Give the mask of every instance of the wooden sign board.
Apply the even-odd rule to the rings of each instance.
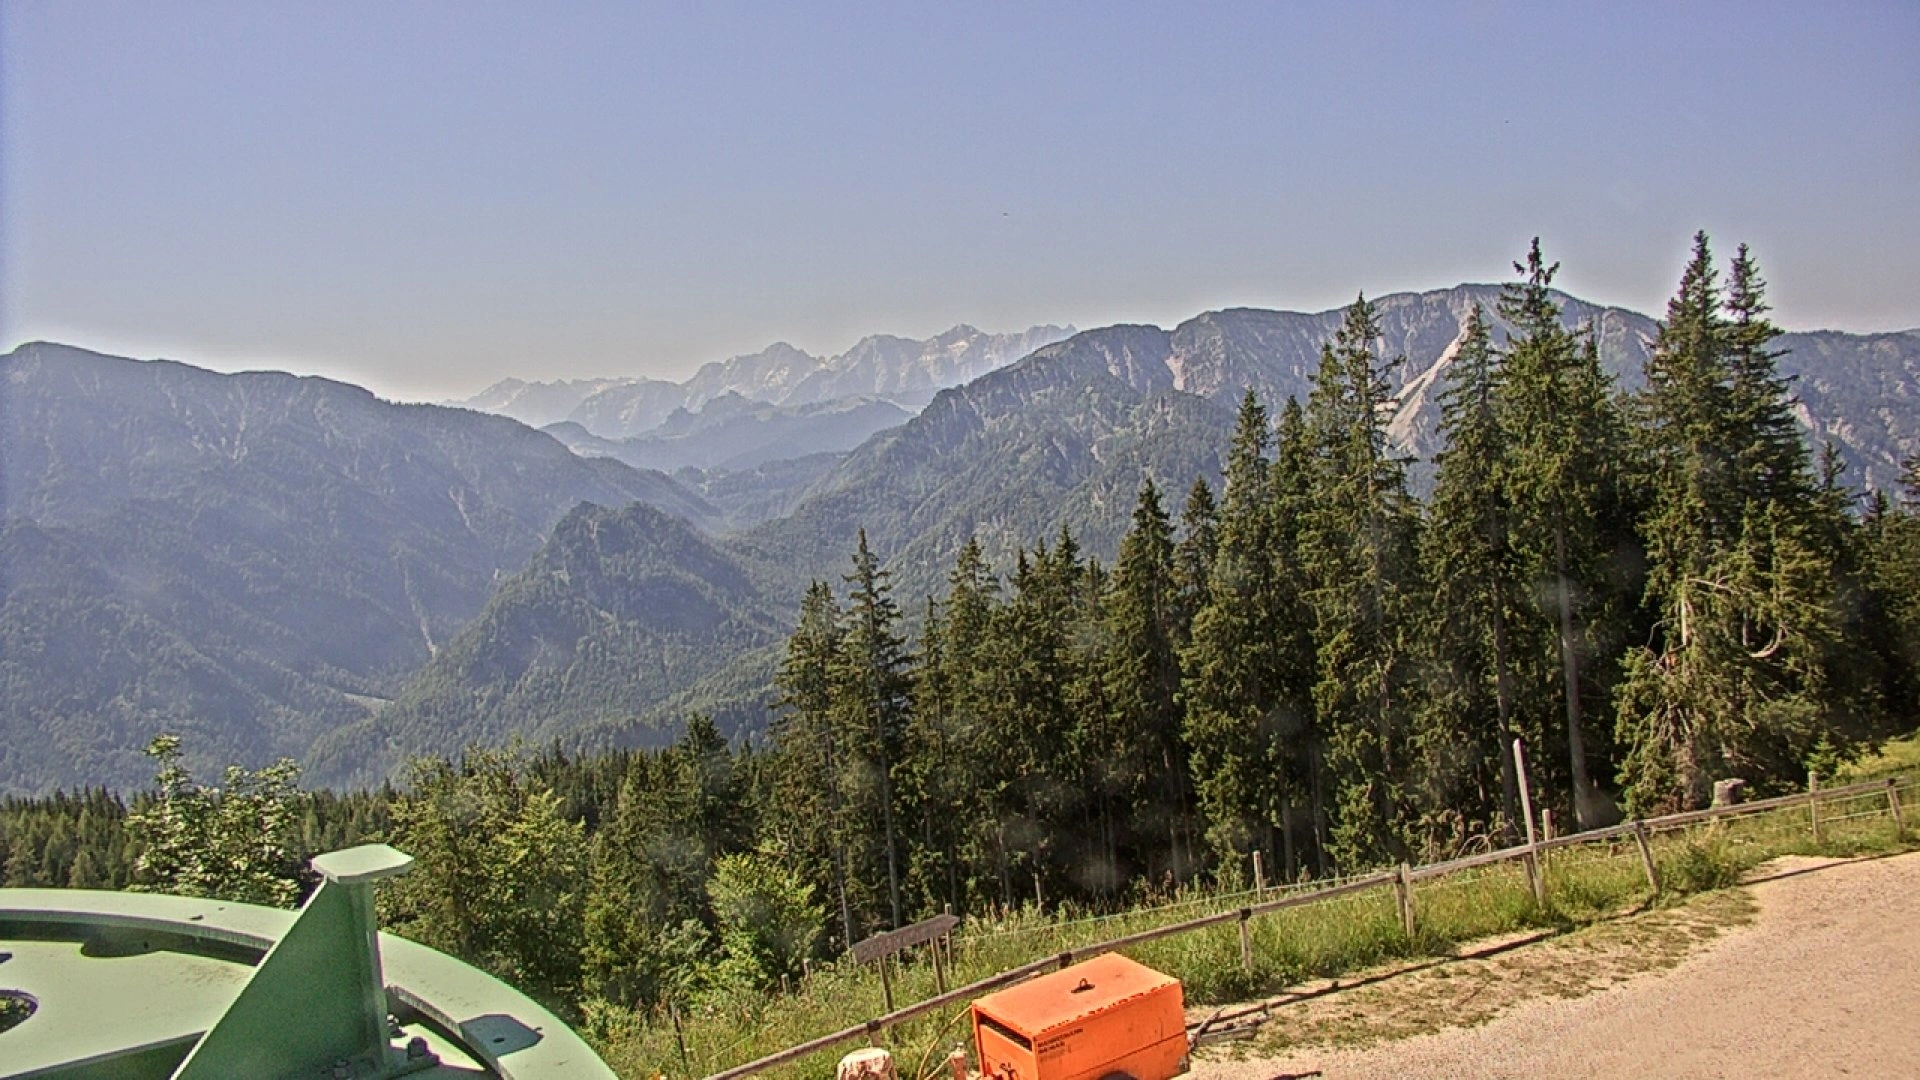
[[[876,961],[903,949],[935,940],[949,934],[959,923],[959,918],[951,914],[942,914],[895,930],[874,935],[852,945],[851,952],[857,962],[868,963]]]

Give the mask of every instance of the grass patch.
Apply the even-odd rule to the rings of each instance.
[[[1843,765],[1837,770],[1836,785],[1895,776],[1909,776],[1920,773],[1920,731],[1902,738],[1886,742],[1877,753]]]
[[[1789,854],[1850,856],[1903,850],[1908,838],[1895,835],[1884,792],[1822,802],[1822,840],[1815,844],[1808,809],[1795,807],[1655,834],[1651,842],[1663,889],[1652,895],[1633,839],[1561,848],[1545,859],[1547,903],[1537,905],[1518,861],[1469,870],[1414,884],[1415,932],[1410,939],[1401,926],[1393,889],[1387,886],[1261,916],[1250,923],[1254,960],[1251,972],[1242,967],[1238,930],[1233,922],[1128,949],[1130,957],[1182,979],[1189,1004],[1202,1007],[1275,995],[1287,988],[1398,962],[1451,958],[1467,943],[1529,931],[1592,933],[1596,925],[1619,926],[1617,978],[1637,964],[1677,963],[1679,930],[1635,943],[1642,920],[1607,921],[1628,910],[1683,907],[1687,897],[1720,892],[1763,861]],[[588,1034],[621,1076],[708,1075],[882,1014],[885,1008],[878,974],[845,961],[820,968],[795,993],[745,998],[679,1017],[685,1060],[668,1017],[619,1013],[595,1017]],[[1171,904],[1109,916],[1025,909],[971,922],[958,939],[948,986],[960,985],[1052,955],[1249,903],[1249,893],[1213,894],[1195,889],[1176,896]],[[963,1003],[949,1010],[894,1029],[885,1036],[906,1078],[921,1058],[935,1062],[966,1038]],[[937,993],[932,963],[924,957],[894,969],[894,1001],[903,1006]],[[794,1078],[830,1075],[845,1046],[762,1075]],[[1404,1023],[1431,1023],[1434,1016],[1456,1019],[1452,996],[1438,995],[1426,1020],[1408,1017]],[[1693,926],[1686,918],[1666,918],[1676,926]]]
[[[1651,971],[1673,967],[1708,939],[1752,919],[1756,906],[1744,891],[1724,890],[1690,897],[1632,919],[1600,921],[1542,941],[1535,934],[1484,940],[1457,954],[1412,960],[1367,972],[1343,986],[1304,986],[1264,1004],[1267,1020],[1255,1040],[1227,1044],[1203,1053],[1236,1056],[1280,1057],[1303,1047],[1354,1047],[1487,1022],[1517,1002],[1545,997],[1577,997]]]

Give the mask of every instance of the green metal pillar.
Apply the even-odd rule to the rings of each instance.
[[[270,949],[231,1006],[182,1063],[171,1080],[230,1080],[242,1076],[263,1080],[312,1076],[315,1063],[330,1063],[334,1080],[385,1080],[435,1065],[434,1058],[418,1051],[413,1055],[392,1046],[373,898],[373,883],[409,870],[414,859],[384,844],[373,844],[321,855],[311,863],[323,879],[285,935]]]

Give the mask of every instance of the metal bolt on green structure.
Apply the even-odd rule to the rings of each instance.
[[[323,881],[297,913],[253,905],[161,895],[76,890],[0,889],[0,996],[25,1004],[27,1014],[0,1023],[0,1080],[368,1080],[493,1077],[499,1080],[612,1080],[614,1075],[568,1027],[537,1003],[490,976],[435,950],[377,931],[373,884],[410,868],[412,857],[378,843],[322,855],[312,861]]]

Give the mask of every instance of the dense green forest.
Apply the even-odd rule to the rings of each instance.
[[[1636,392],[1611,386],[1590,333],[1564,326],[1537,241],[1500,299],[1503,341],[1477,311],[1451,365],[1432,498],[1416,502],[1385,431],[1390,367],[1370,303],[1360,298],[1325,347],[1306,401],[1243,400],[1219,492],[1196,480],[1177,509],[1149,482],[1111,567],[1090,558],[1065,530],[994,568],[977,542],[963,546],[940,595],[902,601],[862,533],[845,574],[810,587],[776,677],[781,718],[766,745],[731,745],[701,716],[671,748],[573,755],[492,750],[418,761],[401,787],[345,796],[297,790],[290,765],[230,773],[204,788],[180,769],[178,740],[156,740],[159,787],[128,804],[99,791],[0,804],[0,873],[8,884],[162,888],[288,902],[309,854],[377,836],[417,856],[417,868],[381,894],[388,927],[486,966],[593,1025],[621,1013],[764,991],[863,936],[937,911],[1035,904],[1119,905],[1198,878],[1233,880],[1255,851],[1289,879],[1439,857],[1508,837],[1520,812],[1511,741],[1528,746],[1533,798],[1580,827],[1704,802],[1716,778],[1744,777],[1758,794],[1796,786],[1915,724],[1920,708],[1920,509],[1879,495],[1863,502],[1826,451],[1809,448],[1793,418],[1793,387],[1779,374],[1761,275],[1744,246],[1722,272],[1700,235]]]

